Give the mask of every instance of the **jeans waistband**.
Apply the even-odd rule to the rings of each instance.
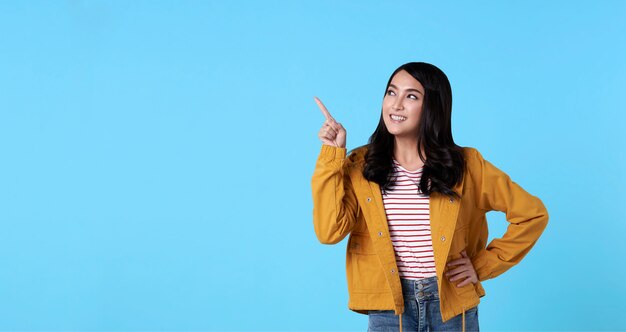
[[[401,278],[401,282],[404,296],[421,300],[426,299],[438,299],[439,297],[437,281],[437,276],[433,276],[428,278],[418,279],[419,280]]]

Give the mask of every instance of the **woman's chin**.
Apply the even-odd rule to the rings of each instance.
[[[394,125],[391,126],[387,126],[387,130],[390,134],[395,135],[399,135],[403,133],[405,131],[401,129]]]
[[[411,137],[415,138],[416,137],[415,134],[410,133],[410,132],[399,130],[393,130],[388,132],[396,138],[402,138],[406,137],[407,138]]]

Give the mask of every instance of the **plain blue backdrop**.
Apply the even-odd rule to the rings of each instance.
[[[393,69],[408,61],[425,61],[438,65],[449,77],[453,91],[453,134],[457,145],[474,147],[529,192],[543,199],[551,217],[546,232],[524,260],[501,276],[485,282],[486,296],[480,300],[480,325],[484,331],[537,330],[624,330],[625,275],[626,131],[626,3],[622,1],[332,1],[13,1],[0,2],[0,330],[272,330],[365,331],[368,317],[348,310],[345,270],[345,240],[331,247],[317,242],[312,223],[311,177],[321,144],[316,135],[324,120],[312,97],[317,95],[348,131],[348,149],[365,144],[377,124],[385,85]],[[489,212],[490,238],[500,237],[508,226],[503,213]]]

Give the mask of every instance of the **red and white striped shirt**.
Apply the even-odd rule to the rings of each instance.
[[[418,185],[421,178],[423,167],[415,171],[410,171],[401,166],[394,158],[393,160],[392,178],[396,177],[396,181],[392,187],[383,194],[383,198],[390,234],[396,257],[400,277],[410,279],[421,279],[436,275],[434,256],[430,226],[429,197],[418,192]]]

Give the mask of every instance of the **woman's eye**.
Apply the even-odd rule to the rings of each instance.
[[[394,92],[392,90],[388,90],[387,93],[389,95]]]
[[[409,97],[413,97],[413,99],[417,100],[418,99],[417,96],[416,96],[412,94],[410,95],[409,96]]]

